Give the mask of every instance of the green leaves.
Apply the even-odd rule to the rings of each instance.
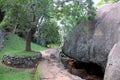
[[[56,23],[51,20],[47,20],[44,24],[39,27],[41,27],[39,31],[40,36],[39,34],[39,36],[40,38],[45,40],[48,44],[55,43],[57,44],[60,43],[60,38],[58,30],[59,30],[59,29]]]
[[[58,1],[55,3],[57,6],[55,9],[57,17],[58,20],[62,22],[60,23],[65,27],[63,28],[67,30],[63,30],[67,32],[64,33],[68,33],[71,32],[73,28],[77,25],[82,22],[87,22],[93,20],[94,20],[95,14],[95,7],[94,9],[92,0],[79,0],[81,1],[77,0],[71,0],[67,2],[68,1],[60,0],[62,1]]]
[[[7,13],[4,15],[8,16],[3,20],[3,22],[9,24],[10,22],[11,26],[12,27],[17,24],[19,24],[20,27],[26,27],[24,26],[31,27],[32,23],[33,25],[33,22],[35,27],[38,23],[39,18],[44,15],[46,17],[51,15],[46,14],[49,12],[47,11],[49,8],[49,0],[0,0],[1,4],[3,4],[2,6],[2,10],[3,10]]]
[[[97,5],[99,6],[106,3],[112,3],[120,1],[120,0],[101,0]]]
[[[1,27],[9,28],[12,32],[13,28],[14,30],[15,31],[19,33],[25,34],[28,29],[32,27],[36,28],[41,27],[39,28],[43,28],[39,30],[40,34],[45,35],[44,38],[47,42],[51,43],[52,42],[57,42],[57,41],[59,38],[58,28],[55,22],[54,23],[55,14],[53,9],[54,9],[52,1],[48,0],[0,0],[1,3],[0,4],[4,4],[2,5],[2,9],[6,12],[3,22],[1,23],[0,24]],[[41,16],[43,19],[40,20]],[[43,23],[41,26],[41,22]],[[38,27],[36,26],[39,25]],[[39,36],[42,37],[44,36]]]
[[[0,26],[3,27],[9,26],[10,30],[15,29],[15,28],[12,27],[16,27],[16,32],[17,31],[23,31],[22,33],[26,31],[30,28],[32,27],[36,27],[36,29],[38,24],[39,26],[40,34],[44,33],[46,34],[44,34],[46,38],[45,39],[49,42],[54,42],[60,39],[58,38],[59,34],[57,31],[58,29],[56,22],[57,24],[57,20],[58,22],[59,20],[62,25],[63,26],[58,28],[61,28],[67,33],[71,32],[73,28],[81,22],[87,22],[94,19],[95,14],[95,10],[93,6],[92,0],[57,0],[58,1],[50,0],[0,0],[1,8],[6,12],[5,15],[4,19],[2,23],[0,23]],[[43,17],[41,20],[39,19],[42,17]],[[52,37],[56,37],[56,39],[54,38]],[[51,36],[49,35],[50,33],[51,35]],[[44,28],[46,29],[41,29]],[[17,27],[15,26],[17,25]],[[41,24],[42,23],[44,24]],[[41,31],[42,30],[44,31]]]

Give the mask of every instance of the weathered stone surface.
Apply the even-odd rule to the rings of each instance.
[[[108,4],[104,5],[97,9],[97,12],[95,22],[93,22],[86,24],[85,23],[79,24],[79,26],[74,29],[73,32],[68,35],[65,39],[64,44],[62,49],[64,53],[65,54],[70,57],[79,61],[87,62],[91,62],[96,63],[100,65],[104,68],[105,68],[107,59],[107,57],[114,44],[120,40],[120,15],[119,17],[120,11],[120,2],[112,4]]]
[[[49,58],[47,59],[51,58],[56,60],[59,64],[60,65],[63,67],[65,67],[62,62],[61,60],[61,56],[59,50],[55,48],[52,48],[47,50],[41,51],[40,52],[45,55],[42,56],[45,58]]]
[[[4,55],[2,59],[2,62],[7,65],[14,67],[23,68],[27,68],[36,67],[37,66],[39,61],[41,60],[42,56],[41,52],[40,54],[39,52],[37,56],[30,57],[32,56],[13,56],[15,57],[12,56]]]
[[[59,50],[55,48],[52,48],[47,50],[41,51],[40,51],[43,55],[44,53],[44,57],[48,57],[56,59],[57,61],[61,63],[61,56]]]
[[[104,80],[120,80],[120,42],[118,43],[116,43],[113,47],[109,54],[106,68],[105,73]]]
[[[91,44],[90,53],[90,61],[95,62],[100,64],[105,68],[106,63],[107,59],[107,57],[114,44],[120,40],[120,15],[119,17],[120,11],[120,2],[113,4],[109,4],[101,6],[97,11],[97,18],[96,16],[97,23],[95,24],[96,26],[92,40]]]
[[[90,43],[89,42],[92,32],[91,30],[90,30],[92,25],[90,24],[92,23],[84,24],[86,23],[82,24],[81,24],[74,29],[73,32],[68,35],[65,39],[64,44],[62,49],[64,54],[65,54],[70,57],[74,59],[79,60],[84,62],[88,62],[89,60],[89,47]],[[88,27],[89,26],[91,27]]]
[[[5,35],[3,31],[1,29],[0,32],[0,50],[3,48],[4,36]]]
[[[34,37],[33,41],[40,45],[45,46],[47,46],[47,44],[45,40],[39,37]]]

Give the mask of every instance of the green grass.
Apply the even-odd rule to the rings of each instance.
[[[28,52],[24,51],[25,49],[25,40],[19,37],[18,36],[11,33],[8,33],[7,38],[7,40],[5,40],[4,47],[5,48],[1,51],[0,52],[0,61],[2,61],[2,59],[3,55],[7,54],[8,55],[14,56],[14,55],[18,56],[19,55],[24,55],[28,56],[26,55],[32,56],[37,54],[35,51],[45,50],[46,48],[33,43],[31,43],[31,45],[33,52]],[[24,69],[20,69],[16,68],[18,69],[15,68],[7,67],[0,63],[0,80],[32,80],[32,78],[34,75],[34,74],[33,70],[29,69],[30,70]]]
[[[0,50],[0,61],[1,59],[4,54],[11,55],[35,55],[35,52],[28,52],[24,51],[25,49],[25,40],[19,37],[18,36],[11,33],[8,33],[7,39],[4,44],[4,48],[1,52]],[[35,51],[45,50],[46,48],[36,44],[32,43],[31,44],[32,50]]]
[[[34,76],[34,80],[41,80],[41,77],[39,76],[43,76],[40,69],[42,69],[40,67],[40,63],[37,68]]]
[[[32,69],[30,70],[20,69],[14,68],[6,67],[2,65],[0,65],[0,80],[32,80],[32,78],[34,74],[33,70]]]

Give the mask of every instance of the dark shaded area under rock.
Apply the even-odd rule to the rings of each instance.
[[[68,71],[69,72],[74,75],[76,75],[86,80],[103,80],[104,74],[104,69],[100,66],[94,63],[89,62],[91,63],[80,62],[82,61],[76,61],[72,59],[72,60],[68,57],[64,55],[62,55],[62,63],[63,63],[65,67]]]
[[[89,75],[95,75],[101,77],[105,76],[104,75],[104,72],[102,68],[103,67],[101,67],[98,65],[94,63],[88,63],[76,61],[75,63],[74,61],[74,67],[77,69],[85,69]]]
[[[98,65],[94,63],[88,63],[76,61],[74,61],[71,69],[73,70],[69,73],[71,73],[80,77],[87,80],[103,80],[104,74],[102,67],[101,67]],[[69,63],[68,61],[68,65],[69,67]]]

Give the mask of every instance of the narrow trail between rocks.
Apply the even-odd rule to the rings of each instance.
[[[40,76],[42,80],[84,80],[76,76],[72,75],[71,74],[66,71],[68,70],[65,70],[63,66],[59,63],[58,62],[56,59],[52,58],[51,57],[51,52],[53,51],[50,51],[55,49],[50,49],[48,50],[40,52],[42,53],[42,55],[43,59],[41,60],[39,64],[41,65],[39,66],[38,67],[40,71],[39,76]],[[54,50],[53,52],[55,52]]]

